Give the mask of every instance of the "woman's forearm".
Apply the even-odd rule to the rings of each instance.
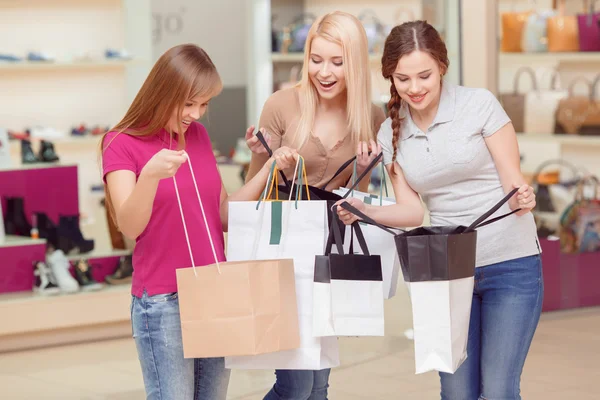
[[[403,228],[408,227],[417,227],[423,225],[424,214],[424,210],[421,204],[417,205],[399,204],[392,204],[394,205],[382,206],[365,205],[365,214],[380,224],[392,227],[399,227]]]
[[[152,209],[158,186],[159,181],[151,178],[146,177],[142,172],[133,190],[124,202],[117,207],[115,206],[117,222],[122,233],[129,238],[135,240],[145,229],[148,224],[152,213]]]

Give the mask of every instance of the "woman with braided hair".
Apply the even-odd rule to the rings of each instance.
[[[536,205],[533,190],[525,181],[520,170],[520,157],[515,131],[509,118],[493,94],[485,89],[457,86],[443,80],[449,66],[446,47],[438,32],[426,21],[413,21],[395,27],[386,40],[382,61],[382,75],[391,82],[391,98],[388,105],[390,117],[382,124],[377,138],[383,150],[384,162],[391,177],[397,204],[383,207],[372,207],[354,199],[346,200],[374,220],[389,226],[406,227],[422,225],[424,216],[421,199],[428,208],[432,225],[468,225],[514,188],[519,188],[518,193],[497,212],[503,214],[520,208],[516,213],[496,223],[478,229],[475,281],[468,339],[468,357],[454,374],[441,373],[441,400],[506,399],[520,399],[520,376],[541,312],[543,287],[540,251],[534,220],[530,210]],[[340,218],[348,224],[357,220],[356,216],[338,207]]]

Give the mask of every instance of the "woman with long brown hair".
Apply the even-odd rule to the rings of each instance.
[[[540,316],[543,293],[542,268],[536,227],[530,210],[536,205],[533,190],[525,181],[520,170],[520,160],[516,134],[509,118],[493,94],[485,89],[456,86],[442,79],[449,67],[446,47],[438,32],[426,21],[413,21],[395,27],[387,37],[382,58],[382,74],[390,83],[389,118],[382,124],[378,137],[384,156],[384,162],[391,177],[397,204],[383,207],[372,207],[354,199],[347,200],[360,211],[380,223],[396,227],[418,226],[423,223],[422,197],[430,214],[431,225],[468,225],[514,188],[519,188],[517,195],[497,212],[502,214],[519,209],[517,213],[478,230],[475,280],[466,360],[454,374],[440,373],[442,400],[507,399],[520,399],[520,376]],[[340,208],[337,213],[346,224],[357,220],[356,216]]]
[[[137,242],[133,254],[133,274],[131,311],[132,327],[148,399],[196,399],[205,400],[226,399],[229,371],[224,369],[224,358],[184,359],[175,269],[191,267],[191,253],[197,266],[213,264],[216,256],[220,262],[225,260],[223,231],[227,230],[228,202],[258,199],[268,177],[272,159],[238,192],[228,196],[220,177],[209,136],[204,126],[196,121],[206,112],[210,99],[220,93],[222,85],[218,72],[208,55],[199,47],[190,44],[173,47],[159,58],[124,117],[102,140],[103,177],[106,184],[107,204],[121,232]],[[277,160],[279,168],[288,168],[295,160],[291,157]],[[187,232],[184,232],[182,217],[186,220]],[[185,236],[192,238],[189,250]]]

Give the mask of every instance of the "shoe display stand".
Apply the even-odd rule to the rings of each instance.
[[[600,252],[595,252],[575,254],[566,254],[561,252],[559,240],[540,239],[542,250],[542,257],[544,280],[544,296],[543,311],[552,311],[585,307],[600,306],[600,292],[597,285],[600,280]]]
[[[82,260],[93,267],[90,271],[92,279],[99,283],[88,287],[81,285],[72,293],[49,295],[34,292],[34,266],[36,262],[47,260],[46,250],[50,240],[35,239],[25,236],[8,235],[0,248],[0,271],[3,276],[0,285],[0,319],[10,322],[0,325],[0,352],[41,346],[124,336],[130,334],[129,315],[130,285],[111,286],[104,284],[105,277],[114,273],[118,266],[121,257],[131,254],[129,250],[96,249],[86,253],[66,254],[65,262],[72,276],[76,276],[75,265]],[[18,199],[25,221],[17,219],[21,225],[32,224],[32,213],[44,213],[55,225],[62,216],[79,216],[78,183],[78,165],[35,164],[23,165],[13,169],[0,169],[0,196],[5,215],[9,210],[7,199]]]

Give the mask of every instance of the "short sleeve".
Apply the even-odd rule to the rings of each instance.
[[[381,125],[377,135],[378,141],[382,148],[384,165],[392,164],[393,153],[394,151],[392,143],[393,136],[392,123],[391,118],[387,118]]]
[[[119,170],[129,170],[137,174],[137,166],[131,150],[129,146],[130,144],[129,138],[125,133],[109,132],[104,139],[102,149],[102,160],[103,180],[106,184],[106,177],[108,173]]]
[[[268,98],[263,107],[259,121],[259,128],[263,128],[270,134],[273,139],[278,138],[272,144],[274,148],[279,148],[281,145],[281,140],[285,132],[286,126],[282,108],[287,106],[291,106],[290,101],[287,97],[291,94],[293,97],[294,93],[287,93],[296,89],[290,88],[292,89],[285,89],[274,93]]]
[[[492,135],[511,121],[507,114],[496,97],[488,89],[483,89],[480,98],[481,110],[481,114],[484,118],[484,121],[482,129],[482,133],[483,137],[488,137]]]

